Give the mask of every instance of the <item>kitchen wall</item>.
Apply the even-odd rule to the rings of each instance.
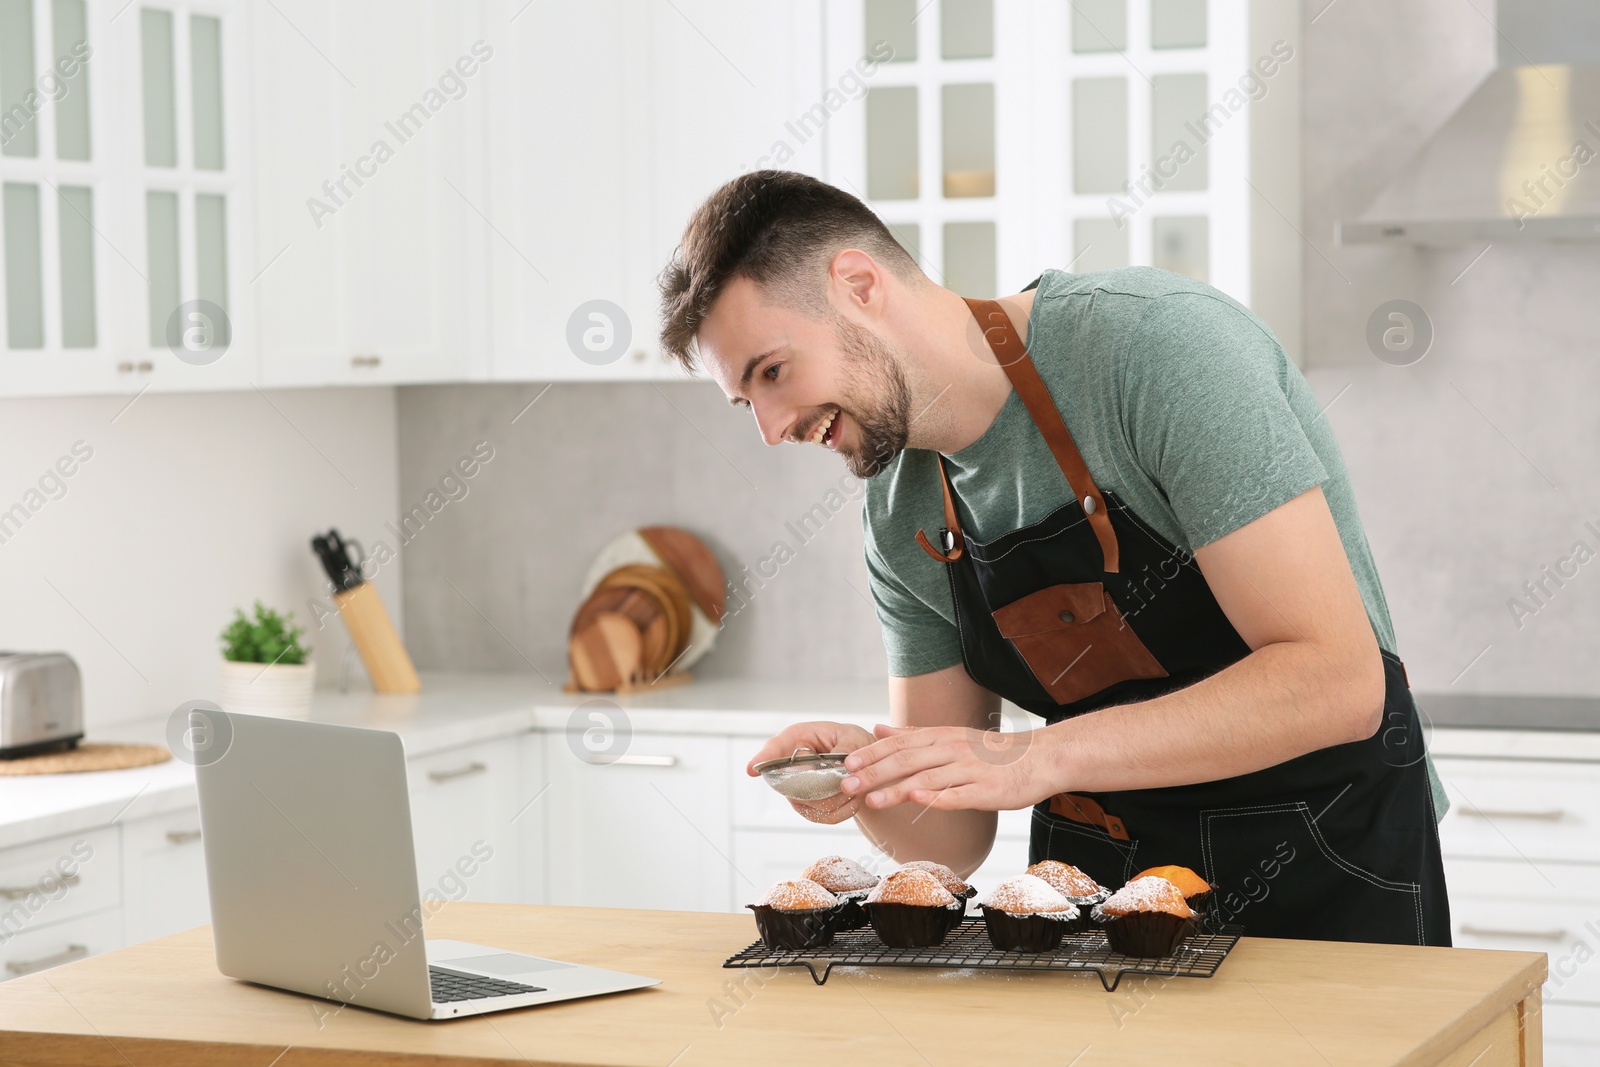
[[[116,722],[165,714],[184,700],[217,697],[218,634],[236,607],[261,599],[309,624],[306,598],[321,594],[321,574],[307,542],[314,531],[332,525],[359,537],[396,514],[395,404],[393,388],[350,389],[0,401],[0,649],[70,651],[83,670],[86,720],[92,732]],[[310,625],[321,684],[333,684],[348,638],[335,620],[320,632]],[[401,608],[398,569],[380,570],[376,586],[394,612]]]
[[[746,591],[710,653],[694,670],[699,677],[882,679],[887,669],[862,562],[858,482],[848,477],[838,459],[819,448],[765,447],[749,414],[731,407],[708,381],[676,384],[465,386],[403,387],[398,400],[401,511],[424,501],[431,489],[445,502],[429,520],[403,531],[407,641],[420,668],[538,670],[557,686],[566,678],[565,640],[585,572],[596,553],[613,537],[644,524],[680,524],[707,539],[732,582]],[[479,440],[491,443],[494,457],[470,479],[440,485]],[[819,504],[828,518],[801,538],[791,526]]]
[[[1304,2],[1305,343],[1308,375],[1343,443],[1413,684],[1422,689],[1600,694],[1600,658],[1592,654],[1600,611],[1600,378],[1593,294],[1600,291],[1598,246],[1541,244],[1433,250],[1337,246],[1334,223],[1359,213],[1406,158],[1464,99],[1496,62],[1496,28],[1456,0],[1418,0],[1404,4]],[[823,498],[841,471],[821,450],[761,448],[746,415],[730,410],[710,384],[594,386],[558,385],[518,417],[542,387],[407,387],[398,400],[402,507],[417,502],[479,438],[494,442],[497,459],[407,547],[407,637],[421,666],[543,671],[555,683],[564,675],[564,637],[587,564],[606,539],[631,526],[680,522],[709,537],[731,573],[755,565],[791,536],[785,525]],[[858,505],[852,501],[732,621],[701,675],[881,677],[884,660],[861,565]],[[1427,311],[1436,335],[1428,355],[1412,367],[1388,367],[1366,348],[1367,319],[1393,297],[1414,300]],[[1593,563],[1575,563],[1580,540],[1598,556]],[[1577,571],[1557,586],[1546,569]],[[1523,583],[1544,583],[1535,600]]]
[[[1309,375],[1343,444],[1414,686],[1427,689],[1600,694],[1600,561],[1578,562],[1600,551],[1600,361],[1595,294],[1600,292],[1600,245],[1552,243],[1413,250],[1335,245],[1334,224],[1363,210],[1387,180],[1495,65],[1499,39],[1493,26],[1458,0],[1413,0],[1403,5],[1307,0],[1305,42],[1305,317]],[[1412,367],[1389,367],[1373,357],[1364,339],[1368,317],[1383,301],[1409,298],[1425,309],[1436,335],[1430,351]],[[1545,585],[1535,600],[1523,587],[1528,582]]]

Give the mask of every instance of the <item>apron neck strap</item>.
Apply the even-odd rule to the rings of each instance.
[[[1101,548],[1106,572],[1115,574],[1119,568],[1119,552],[1117,540],[1103,497],[1062,418],[1057,406],[1027,351],[1026,346],[1000,303],[992,300],[966,299],[967,303],[982,330],[984,337],[1045,441],[1084,511]],[[944,485],[947,521],[954,517],[950,489],[941,457],[940,467]]]
[[[944,542],[941,546],[944,551],[935,548],[923,530],[919,529],[916,534],[916,542],[935,560],[944,563],[953,563],[964,555],[964,536],[961,530],[953,496],[943,456],[939,454],[937,458],[943,493],[944,523]]]

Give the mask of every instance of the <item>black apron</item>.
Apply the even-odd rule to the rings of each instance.
[[[1197,870],[1215,889],[1210,921],[1240,925],[1252,936],[1438,945],[1450,945],[1448,903],[1421,728],[1400,660],[1383,650],[1386,691],[1383,722],[1374,737],[1309,753],[1276,766],[1226,780],[1175,787],[1056,795],[1034,808],[1029,862],[1050,858],[1074,864],[1113,889],[1147,867],[1176,863]],[[942,457],[945,526],[937,549],[920,530],[918,544],[947,566],[966,671],[983,687],[1054,723],[1110,705],[1138,702],[1185,687],[1238,661],[1251,651],[1222,612],[1192,556],[1168,543],[1112,494],[1098,488],[1014,327],[999,303],[967,301],[1076,496],[1041,521],[982,544],[964,536]]]

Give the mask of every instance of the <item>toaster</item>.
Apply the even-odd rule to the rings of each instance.
[[[83,736],[82,692],[80,671],[75,661],[65,652],[20,652],[0,651],[0,759],[8,759],[73,748]]]

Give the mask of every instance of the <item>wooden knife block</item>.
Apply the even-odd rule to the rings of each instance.
[[[334,600],[361,657],[376,692],[388,694],[420,692],[422,685],[412,662],[373,584],[367,582],[334,595]]]

